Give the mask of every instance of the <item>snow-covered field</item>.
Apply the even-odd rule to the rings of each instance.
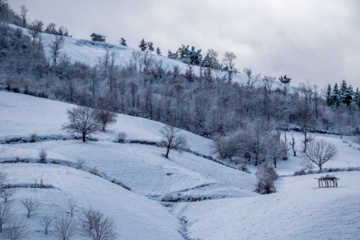
[[[162,137],[159,131],[163,125],[150,120],[123,115],[119,115],[116,124],[110,125],[107,132],[102,132],[92,135],[99,140],[84,143],[76,140],[50,140],[33,143],[0,144],[0,161],[18,158],[38,159],[40,150],[45,149],[50,160],[63,160],[73,162],[83,159],[89,168],[95,168],[129,187],[131,192],[107,180],[73,168],[54,164],[16,163],[0,164],[0,170],[9,174],[9,182],[13,184],[39,182],[42,178],[45,184],[52,184],[56,189],[19,189],[11,201],[16,214],[29,225],[29,239],[55,239],[50,237],[45,238],[37,221],[45,212],[59,216],[66,214],[66,206],[68,199],[74,199],[83,207],[92,206],[101,210],[104,214],[113,218],[119,233],[119,239],[200,239],[360,239],[360,172],[338,172],[334,174],[340,179],[338,188],[318,189],[316,178],[322,174],[282,177],[276,181],[277,194],[259,195],[253,191],[256,180],[255,176],[219,164],[186,152],[182,153],[170,152],[170,160],[163,157],[165,149],[160,147],[137,144],[122,144],[113,142],[120,131],[126,132],[129,139],[157,141]],[[67,121],[66,110],[74,107],[74,105],[18,94],[0,91],[0,141],[18,137],[29,137],[32,133],[41,136],[67,136],[60,126]],[[323,138],[337,146],[339,153],[336,159],[325,164],[325,168],[335,168],[360,167],[360,146],[352,143],[350,137],[345,137],[342,141],[338,136],[317,134],[316,138]],[[279,162],[277,170],[280,175],[290,175],[302,167],[301,134],[294,133],[298,155],[294,158],[289,151],[289,160]],[[210,140],[184,131],[191,149],[204,154],[210,154]],[[28,195],[41,201],[41,209],[28,220],[25,216],[25,210],[20,200]],[[197,202],[191,202],[191,199],[210,199]],[[83,239],[79,234],[75,239]],[[249,168],[254,173],[256,169]]]

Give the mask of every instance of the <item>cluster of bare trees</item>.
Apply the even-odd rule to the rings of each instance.
[[[281,159],[287,159],[287,153],[288,149],[286,143],[280,139],[280,132],[273,133],[271,127],[254,122],[252,124],[248,124],[245,128],[241,128],[233,133],[225,135],[219,135],[215,136],[212,145],[213,153],[218,154],[223,159],[227,159],[231,162],[239,163],[252,164],[257,165],[265,161],[272,161],[276,169],[277,161]]]
[[[51,234],[60,240],[67,240],[76,239],[76,235],[84,235],[94,240],[112,240],[117,239],[118,235],[114,221],[110,218],[104,215],[101,211],[90,208],[92,207],[84,208],[80,207],[75,200],[70,199],[67,204],[66,214],[57,217],[46,214],[38,217],[38,223],[43,229],[45,234],[49,234],[51,228]],[[9,202],[7,197],[4,201],[0,203],[0,237],[6,239],[13,240],[26,238],[29,233],[29,226],[23,221],[18,219],[11,207],[13,203]],[[27,218],[33,218],[32,215],[39,210],[41,204],[38,200],[31,197],[21,199],[21,203],[26,210],[26,214]],[[0,193],[2,194],[9,189],[13,189],[7,183],[9,178],[5,172],[0,171]]]
[[[106,111],[105,109],[95,109],[87,107],[79,106],[74,108],[67,111],[68,117],[68,122],[63,125],[63,129],[70,133],[76,134],[80,134],[83,142],[86,142],[87,137],[96,132],[101,130],[105,131],[108,124],[115,123],[116,121],[117,114],[113,112]]]

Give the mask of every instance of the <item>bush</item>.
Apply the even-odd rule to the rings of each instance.
[[[306,175],[307,171],[307,169],[305,168],[303,168],[297,171],[295,171],[294,176],[297,176]]]
[[[45,150],[42,149],[39,153],[39,161],[37,162],[42,163],[46,163],[47,154]]]
[[[29,141],[30,143],[37,142],[38,138],[38,137],[35,133],[31,135],[30,136],[30,140]]]
[[[119,132],[117,136],[117,142],[120,143],[125,143],[127,135],[125,132]]]
[[[258,166],[256,175],[258,180],[255,191],[261,194],[268,194],[276,192],[276,189],[274,185],[274,181],[278,178],[278,175],[275,170],[273,166],[269,165],[268,161],[263,163],[263,164]]]
[[[251,173],[250,172],[247,167],[246,164],[242,164],[237,167],[238,169],[239,170],[247,173]]]

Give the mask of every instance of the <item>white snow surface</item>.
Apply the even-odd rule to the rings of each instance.
[[[56,239],[53,235],[54,229],[52,225],[48,236],[44,235],[44,231],[37,222],[42,216],[47,215],[58,217],[69,215],[67,204],[70,199],[75,200],[79,207],[92,208],[101,211],[104,215],[112,218],[119,233],[119,239],[183,239],[181,235],[178,231],[182,229],[178,220],[173,216],[162,206],[158,203],[126,190],[110,182],[93,175],[71,168],[59,166],[40,164],[26,164],[19,163],[15,164],[1,164],[1,170],[8,174],[9,180],[12,184],[25,184],[34,183],[36,178],[38,184],[41,178],[45,184],[52,184],[56,189],[25,189],[18,188],[14,197],[9,200],[15,213],[19,219],[29,226],[29,239]],[[27,220],[25,207],[21,205],[21,199],[30,197],[39,201],[42,206]],[[81,234],[77,234],[74,239],[89,239]],[[78,211],[74,218],[81,214]]]

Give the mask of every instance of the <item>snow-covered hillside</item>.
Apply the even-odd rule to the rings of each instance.
[[[163,158],[164,148],[139,144],[122,144],[114,142],[119,131],[126,132],[129,139],[139,140],[158,141],[161,137],[159,131],[163,125],[150,120],[123,115],[119,115],[116,124],[110,125],[107,132],[101,132],[93,135],[98,141],[83,142],[76,140],[49,140],[32,143],[19,143],[5,144],[7,140],[20,137],[27,138],[32,134],[56,139],[67,135],[60,127],[67,121],[66,110],[75,107],[70,104],[1,91],[0,96],[0,141],[0,160],[28,159],[33,162],[38,159],[40,150],[46,150],[49,164],[26,163],[0,163],[0,170],[8,173],[10,184],[27,184],[42,180],[47,184],[53,185],[56,189],[18,189],[11,202],[17,216],[29,225],[29,239],[53,239],[45,238],[36,220],[46,213],[61,216],[66,213],[66,203],[68,199],[75,199],[83,208],[91,205],[114,219],[120,239],[314,239],[356,239],[360,232],[360,207],[359,203],[360,193],[359,176],[358,172],[339,172],[334,174],[340,179],[338,188],[318,189],[316,178],[322,174],[281,177],[276,183],[277,193],[269,195],[259,195],[253,192],[256,179],[254,174],[248,174],[225,166],[187,152],[182,153],[170,152],[170,159]],[[316,138],[323,138],[335,144],[339,150],[337,159],[328,163],[323,167],[358,167],[360,163],[358,145],[351,143],[351,139],[342,140],[337,136],[319,134]],[[301,134],[293,133],[296,139],[299,156],[290,158],[286,161],[280,161],[277,169],[280,175],[289,175],[301,168]],[[209,140],[184,131],[190,148],[204,154],[210,154]],[[21,203],[21,199],[29,196],[40,200],[42,205],[38,212],[29,219],[25,217],[25,210]],[[87,169],[97,169],[106,179],[63,165],[51,164],[51,161],[76,162],[80,159],[85,160]],[[110,182],[111,178],[131,188],[131,192]],[[80,233],[76,239],[84,237]]]
[[[116,54],[115,55],[115,64],[122,66],[128,66],[132,62],[138,61],[140,57],[142,57],[144,53],[137,49],[114,44],[99,42],[95,42],[90,40],[76,39],[68,37],[64,37],[64,44],[59,53],[68,55],[72,62],[81,62],[91,66],[97,65],[99,58],[103,58],[106,52],[105,48]],[[173,70],[176,65],[183,74],[188,70],[188,66],[180,61],[169,58],[165,56],[160,56],[154,53],[150,55],[154,60],[161,64],[165,70]],[[244,84],[247,82],[247,76],[239,70],[240,72],[235,75],[233,81],[235,81]],[[50,43],[55,36],[43,33],[42,34],[42,38],[45,43]],[[51,53],[48,44],[45,44],[45,51],[47,59],[51,59]],[[214,71],[219,77],[226,76],[226,72],[220,71]],[[193,70],[195,74],[199,75],[200,68],[194,65]],[[163,52],[166,55],[167,50]],[[279,87],[279,84],[275,85]]]

